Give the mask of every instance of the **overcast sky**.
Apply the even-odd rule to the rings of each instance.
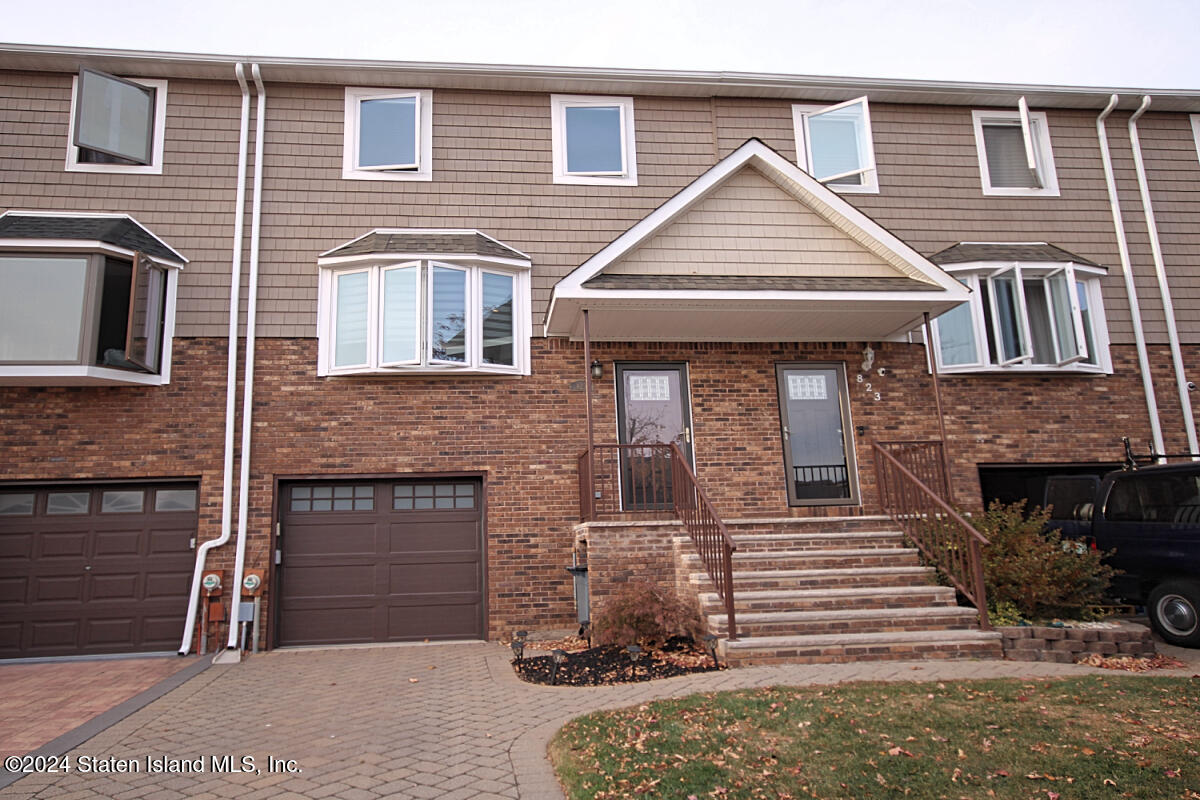
[[[6,8],[0,39],[6,42],[203,53],[479,63],[747,71],[795,74],[1200,90],[1200,0],[730,0],[606,0],[602,3],[538,0],[127,0],[104,13],[94,0],[26,0]]]

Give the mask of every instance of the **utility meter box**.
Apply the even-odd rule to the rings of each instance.
[[[204,572],[201,583],[202,589],[207,595],[212,596],[221,594],[222,578],[222,573],[213,571]]]
[[[261,596],[263,585],[263,580],[264,574],[263,570],[253,569],[245,570],[242,583],[242,596],[256,597]]]

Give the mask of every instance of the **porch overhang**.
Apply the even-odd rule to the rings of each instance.
[[[599,290],[585,290],[574,296],[555,296],[546,335],[568,337],[575,341],[583,338],[583,309],[590,311],[590,334],[592,341],[714,341],[747,342],[781,341],[804,342],[897,340],[921,323],[926,310],[933,317],[959,304],[962,299],[932,298],[929,292],[896,292],[885,298],[866,298],[858,292],[778,292],[678,291],[667,293],[649,290],[612,293]]]

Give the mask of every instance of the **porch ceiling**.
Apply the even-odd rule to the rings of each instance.
[[[945,298],[944,293],[916,292],[891,292],[887,298],[864,298],[863,293],[786,292],[782,293],[726,292],[674,292],[672,297],[663,297],[664,292],[622,292],[619,296],[605,297],[603,292],[593,291],[585,298],[556,298],[555,321],[572,323],[555,329],[549,333],[579,340],[583,338],[583,309],[589,310],[590,338],[594,341],[692,341],[767,342],[880,341],[898,339],[921,323],[924,310],[935,316],[962,302]]]

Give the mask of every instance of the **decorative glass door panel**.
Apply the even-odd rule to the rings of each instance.
[[[776,369],[781,412],[782,436],[789,504],[796,505],[858,504],[858,488],[844,364],[778,365]]]
[[[618,423],[621,448],[621,475],[622,509],[632,511],[670,508],[672,504],[670,453],[663,445],[677,444],[688,460],[692,461],[690,402],[687,389],[686,364],[637,363],[616,365]]]

